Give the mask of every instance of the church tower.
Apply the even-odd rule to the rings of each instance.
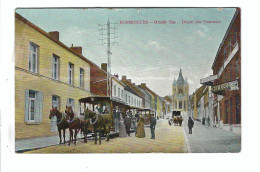
[[[182,73],[182,69],[180,69],[179,75],[177,81],[176,81],[175,77],[172,86],[172,104],[173,110],[184,111],[188,111],[188,104],[189,90],[189,86],[187,78],[186,76],[185,81],[182,74]]]

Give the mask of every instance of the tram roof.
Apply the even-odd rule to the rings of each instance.
[[[90,96],[92,97],[88,97],[79,99],[80,102],[88,103],[95,102],[106,101],[110,101],[110,98],[105,96]]]

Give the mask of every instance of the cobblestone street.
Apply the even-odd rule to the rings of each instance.
[[[151,136],[150,132],[150,128],[147,127],[145,128],[146,136],[145,138],[138,138],[134,136],[134,133],[131,134],[131,137],[118,138],[118,137],[112,139],[108,142],[105,142],[105,140],[102,140],[102,145],[94,145],[94,141],[88,141],[88,143],[83,143],[82,141],[78,142],[75,147],[73,143],[71,146],[63,145],[53,146],[32,151],[26,153],[129,153],[127,152],[136,153],[148,153],[152,152],[175,153],[179,153],[188,152],[185,145],[183,127],[175,126],[169,126],[168,121],[166,120],[159,120],[157,123],[156,132],[155,130],[156,136],[155,140],[150,139]]]

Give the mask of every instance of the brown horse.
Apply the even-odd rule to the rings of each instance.
[[[84,114],[89,121],[92,126],[93,126],[94,130],[95,140],[95,144],[97,144],[97,130],[99,133],[99,144],[101,144],[101,132],[104,131],[104,135],[105,133],[107,140],[105,141],[109,141],[110,131],[111,128],[113,124],[112,116],[109,114],[102,114],[104,115],[97,114],[94,112],[88,109],[86,109],[84,113]]]
[[[89,120],[87,119],[81,119],[77,117],[75,119],[74,115],[75,117],[73,110],[71,106],[66,106],[65,112],[67,116],[66,117],[68,121],[70,135],[69,144],[67,145],[70,145],[71,141],[75,140],[74,141],[75,146],[76,144],[77,133],[79,132],[80,129],[83,133],[84,137],[84,141],[86,144],[87,140],[87,129],[89,125]],[[74,134],[74,139],[73,140],[73,136]],[[74,133],[73,132],[74,129]]]
[[[66,119],[65,115],[60,112],[59,111],[56,106],[55,109],[53,106],[52,109],[50,111],[49,119],[53,118],[55,115],[57,119],[57,126],[59,134],[60,140],[60,144],[62,144],[61,131],[62,129],[63,131],[64,145],[65,143],[65,131],[69,126],[69,125]]]

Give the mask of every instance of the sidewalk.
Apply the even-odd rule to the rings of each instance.
[[[42,148],[59,145],[59,140],[60,142],[59,135],[55,135],[57,136],[43,137],[39,137],[35,138],[25,139],[16,140],[15,143],[15,150],[18,154],[19,153],[27,151],[36,150]],[[69,134],[67,131],[65,136],[66,144],[68,144],[69,138]],[[79,139],[83,139],[83,134],[78,133],[77,138],[77,142]],[[95,139],[92,137],[92,133],[90,133],[87,135],[87,139],[90,140]],[[110,132],[110,137],[114,137],[119,133]],[[62,137],[62,144],[63,142],[63,135]],[[102,139],[105,139],[105,137],[102,137]]]

